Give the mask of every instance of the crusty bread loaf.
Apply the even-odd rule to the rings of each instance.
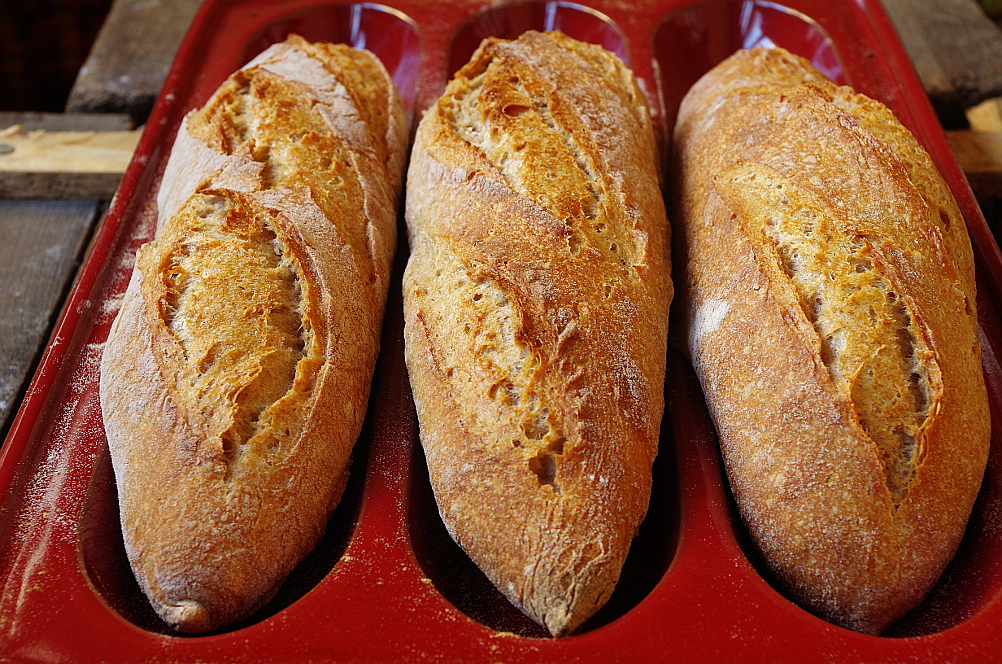
[[[978,342],[973,257],[962,214],[926,153],[886,107],[845,87],[835,86],[803,60],[779,49],[740,51],[703,77],[682,102],[674,136],[674,169],[681,234],[677,259],[685,268],[683,303],[690,351],[717,429],[730,483],[743,520],[769,568],[792,597],[825,619],[861,632],[878,633],[921,601],[956,550],[980,485],[987,458],[990,424]]]
[[[210,631],[246,616],[270,598],[293,567],[314,547],[343,491],[350,454],[364,419],[395,242],[396,211],[407,139],[406,119],[392,81],[374,55],[341,45],[311,44],[295,36],[269,49],[226,81],[203,108],[188,115],[179,131],[158,196],[157,238],[140,249],[131,281],[105,347],[101,369],[101,403],[118,489],[125,546],[138,581],[159,615],[171,626],[186,633]]]
[[[404,279],[406,359],[420,423],[420,433],[438,506],[449,532],[492,581],[516,605],[556,636],[570,632],[607,600],[617,582],[628,549],[647,508],[662,413],[668,308],[671,298],[667,223],[659,185],[657,149],[646,100],[628,69],[611,53],[558,34],[529,32],[516,41],[486,40],[419,124],[408,175],[406,212],[411,252]]]

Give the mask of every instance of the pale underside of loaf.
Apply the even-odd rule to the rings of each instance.
[[[977,332],[973,257],[962,214],[927,154],[885,106],[827,80],[803,60],[776,48],[737,52],[695,85],[681,106],[675,132],[674,167],[683,232],[678,259],[685,264],[685,313],[690,351],[717,428],[729,478],[741,514],[765,561],[794,598],[826,619],[858,631],[877,633],[913,607],[934,583],[959,544],[984,471],[990,431]]]
[[[204,633],[243,618],[269,599],[287,575],[317,542],[343,489],[350,455],[365,414],[395,238],[395,204],[401,181],[407,122],[392,83],[375,56],[340,45],[310,44],[295,36],[269,49],[227,80],[203,108],[187,116],[179,131],[158,196],[159,223],[155,241],[143,246],[102,360],[101,397],[107,435],[116,477],[126,549],[139,583],[162,619],[178,630]]]
[[[631,541],[647,509],[662,410],[668,304],[672,297],[667,250],[668,230],[659,188],[656,147],[646,102],[630,72],[610,53],[557,34],[528,33],[515,42],[488,40],[453,80],[419,126],[408,176],[407,215],[411,254],[404,279],[406,357],[430,475],[440,512],[450,533],[490,579],[516,605],[555,635],[567,634],[604,604],[615,586]]]

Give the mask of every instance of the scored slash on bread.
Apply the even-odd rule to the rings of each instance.
[[[978,340],[973,256],[964,220],[950,192],[922,147],[882,104],[829,81],[804,60],[779,49],[754,49],[734,54],[701,79],[684,98],[674,133],[673,181],[677,187],[678,263],[683,269],[682,302],[690,352],[716,426],[729,479],[742,518],[769,568],[792,598],[824,618],[857,631],[877,634],[920,602],[953,555],[961,538],[987,462],[990,422]]]
[[[158,193],[158,226],[155,240],[141,247],[124,300],[103,352],[100,386],[102,409],[117,484],[125,548],[137,579],[159,615],[174,629],[189,632],[212,631],[249,615],[271,597],[294,566],[314,547],[343,491],[350,455],[365,416],[395,242],[396,216],[407,138],[406,117],[393,83],[376,56],[341,45],[314,44],[294,36],[273,46],[228,79],[203,107],[184,118]]]
[[[616,585],[631,542],[647,510],[662,413],[668,310],[672,295],[668,250],[669,234],[660,188],[657,150],[647,102],[631,72],[609,52],[556,33],[527,32],[516,41],[486,40],[423,118],[416,135],[408,175],[406,212],[411,252],[404,278],[405,351],[430,477],[441,516],[451,535],[501,592],[554,635],[568,634],[605,603]]]

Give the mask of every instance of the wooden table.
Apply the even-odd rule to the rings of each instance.
[[[51,197],[53,182],[67,183],[67,178],[19,181],[5,191],[0,177],[0,294],[0,440],[4,439],[63,305],[94,228],[103,213],[111,187],[95,178],[83,178],[76,182],[77,191],[58,191],[58,197]],[[978,108],[976,118],[981,132],[964,130],[972,106],[1002,95],[1002,32],[980,12],[974,0],[883,0],[936,108],[954,146],[991,221],[998,220],[1001,189],[998,166],[1002,152],[1002,122],[998,103],[990,101]],[[0,114],[0,131],[12,124],[22,124],[25,130],[127,132],[144,121],[161,87],[176,50],[201,0],[169,0],[152,4],[145,0],[115,0],[102,31],[72,91],[64,114]],[[45,198],[20,198],[26,192]]]

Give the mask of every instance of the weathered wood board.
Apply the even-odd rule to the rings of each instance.
[[[882,0],[882,4],[893,22],[931,100],[946,128],[964,128],[963,110],[990,98],[1002,96],[1002,30],[983,11],[976,0]]]
[[[139,124],[145,122],[164,82],[176,52],[202,0],[115,0],[94,45],[75,82],[66,105],[67,112],[105,112],[128,113]]]
[[[51,200],[0,200],[0,284],[0,344],[0,434],[5,434],[11,417],[19,405],[24,390],[48,339],[53,323],[58,315],[101,206],[97,201]]]
[[[0,198],[26,198],[35,197],[91,199],[106,200],[112,197],[131,158],[139,139],[141,131],[26,131],[15,125],[5,130],[0,129]]]

